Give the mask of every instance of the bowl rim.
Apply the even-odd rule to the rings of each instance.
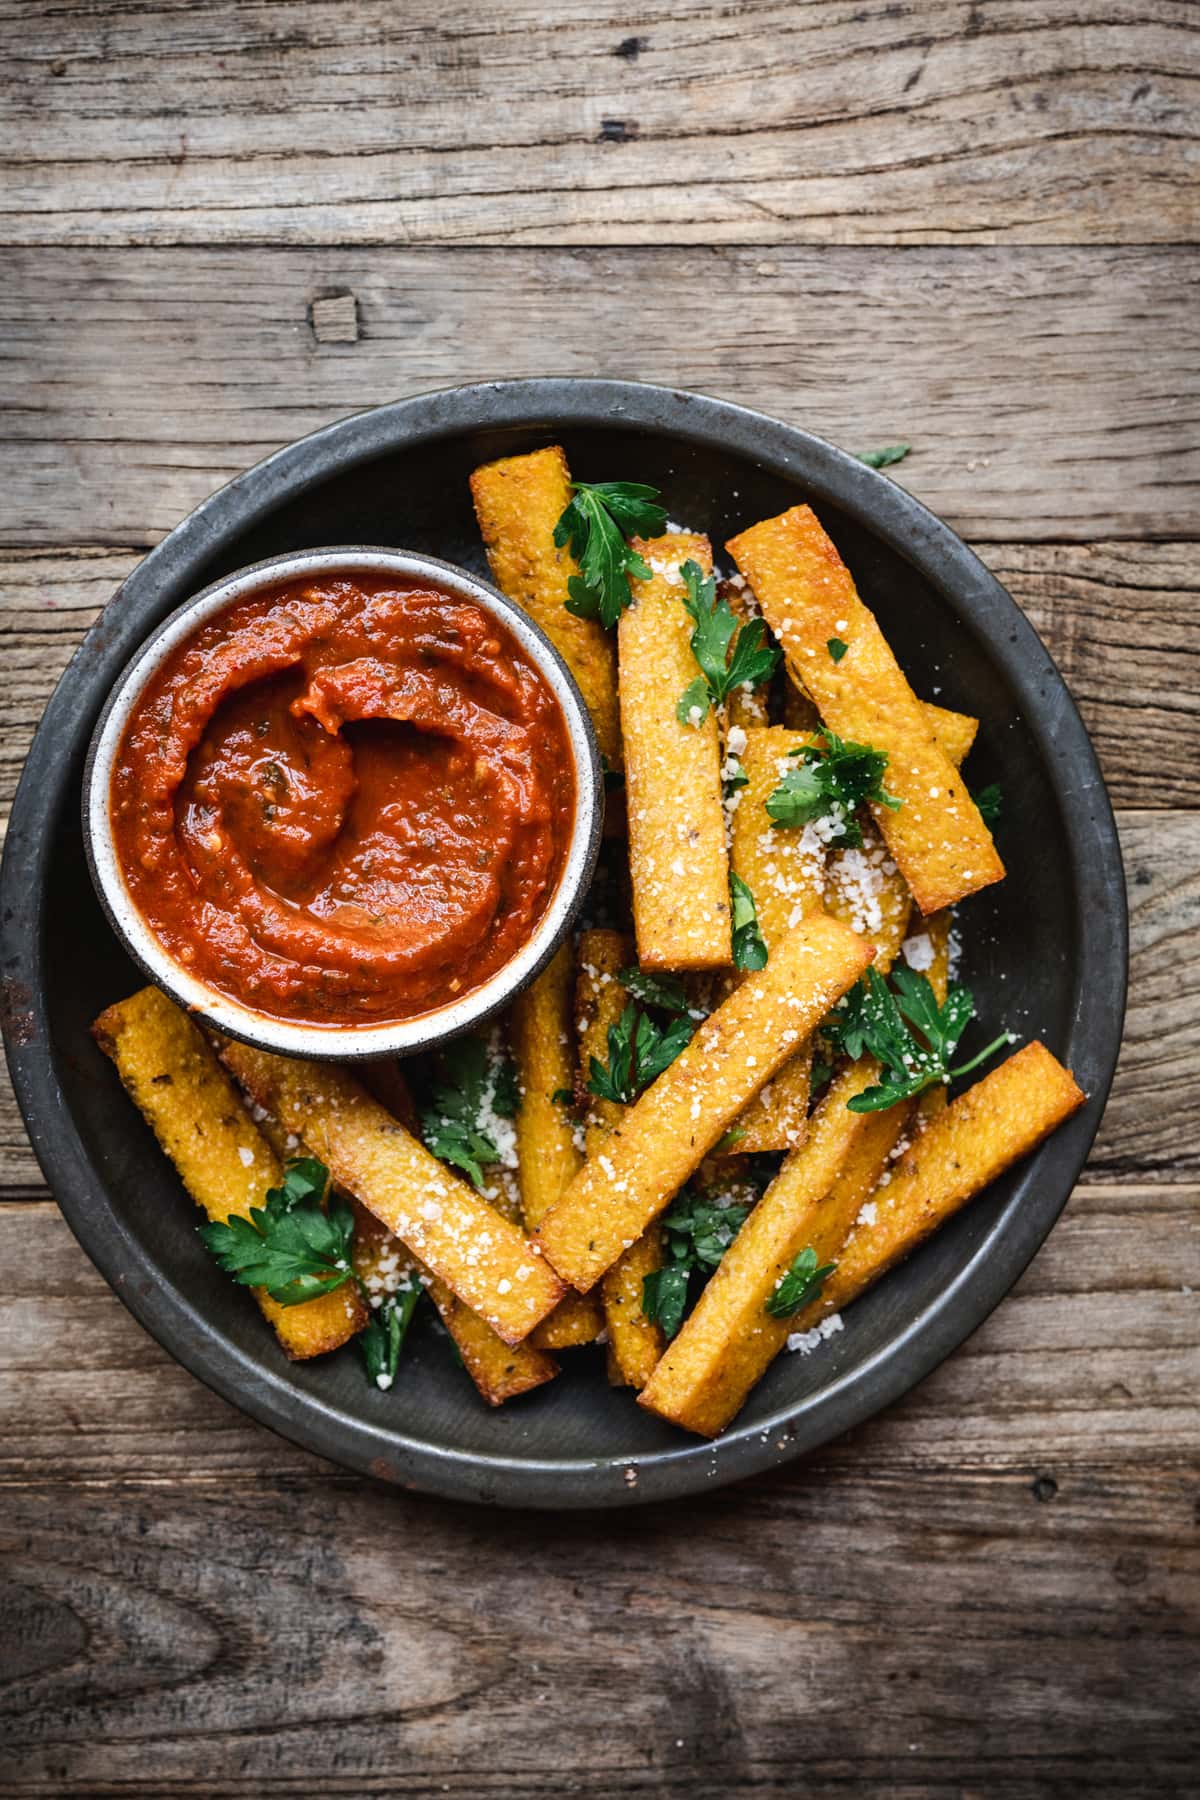
[[[909,1390],[979,1326],[1022,1273],[1063,1208],[1091,1146],[1110,1086],[1122,1032],[1129,949],[1123,873],[1113,812],[1090,740],[1050,655],[1006,590],[950,528],[902,487],[810,432],[732,402],[689,390],[597,378],[545,377],[439,388],[335,421],[277,451],[203,501],[130,574],[81,645],[47,705],[19,782],[0,874],[0,949],[4,1034],[16,1094],[35,1153],[75,1236],[130,1310],[176,1359],[231,1403],[303,1447],[367,1474],[447,1498],[526,1507],[622,1507],[695,1493],[776,1467],[848,1430]],[[736,1423],[713,1444],[681,1437],[678,1447],[622,1456],[560,1458],[476,1455],[378,1427],[290,1384],[286,1370],[245,1354],[185,1298],[113,1212],[59,1085],[47,1014],[42,907],[52,834],[42,828],[71,786],[61,753],[96,659],[127,658],[152,621],[151,594],[162,572],[181,582],[202,569],[227,532],[247,530],[285,499],[295,499],[316,483],[413,441],[430,442],[482,427],[557,433],[576,427],[642,429],[654,436],[723,446],[858,518],[903,558],[918,565],[966,629],[981,638],[1005,678],[1039,697],[1024,719],[1053,775],[1078,902],[1079,970],[1071,1041],[1087,1049],[1087,1105],[1025,1162],[1020,1203],[1005,1208],[946,1287],[867,1361],[752,1425]]]
[[[135,963],[178,1004],[197,1018],[238,1040],[278,1054],[340,1062],[353,1062],[430,1050],[490,1020],[528,986],[554,955],[582,908],[597,860],[603,824],[603,778],[596,732],[581,693],[562,655],[533,619],[492,585],[451,563],[424,553],[349,544],[281,554],[244,566],[213,582],[174,609],[143,641],[117,678],[93,730],[86,755],[81,798],[84,849],[92,882],[110,925]],[[575,776],[575,806],[567,854],[551,901],[523,946],[487,980],[458,999],[399,1021],[370,1025],[321,1026],[262,1014],[183,969],[161,944],[128,891],[113,840],[109,802],[113,766],[129,716],[166,658],[204,623],[260,591],[291,579],[374,572],[430,583],[481,608],[504,625],[550,687],[563,716]]]

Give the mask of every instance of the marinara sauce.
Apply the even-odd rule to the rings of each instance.
[[[116,848],[129,893],[171,957],[217,990],[273,1018],[334,1026],[399,1021],[460,997],[489,978],[527,942],[553,895],[564,864],[575,799],[573,758],[558,700],[509,632],[482,609],[430,586],[358,575],[279,584],[217,614],[175,650],[146,687],[128,721],[114,766],[110,805]]]

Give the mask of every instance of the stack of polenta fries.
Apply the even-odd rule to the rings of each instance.
[[[207,1035],[153,987],[105,1011],[94,1030],[122,1080],[212,1225],[262,1230],[262,1197],[284,1180],[288,1156],[310,1157],[353,1210],[352,1251],[330,1264],[328,1291],[259,1285],[255,1295],[289,1357],[322,1355],[361,1333],[401,1293],[428,1293],[482,1397],[497,1405],[554,1378],[557,1351],[605,1342],[610,1381],[635,1388],[642,1406],[697,1434],[719,1434],[784,1345],[809,1348],[862,1292],[1084,1102],[1072,1075],[1033,1041],[949,1101],[944,1064],[924,1060],[944,1014],[950,1051],[972,1008],[951,983],[951,908],[1005,874],[987,826],[959,773],[978,721],[918,700],[832,543],[807,505],[752,526],[727,544],[737,572],[714,591],[708,539],[674,527],[628,541],[608,517],[608,590],[598,592],[572,497],[616,492],[572,482],[562,449],[552,447],[478,468],[470,484],[495,581],[554,641],[580,686],[624,808],[610,807],[610,842],[621,868],[602,898],[615,923],[588,925],[520,997],[504,1031],[520,1094],[511,1155],[481,1180],[475,1163],[433,1155],[400,1064],[373,1067],[360,1080],[336,1066],[291,1060]],[[873,771],[866,804],[816,810],[803,774],[837,753]],[[868,1022],[886,1016],[905,1032],[882,977],[920,969],[928,988],[900,1008],[926,1035],[886,1054]],[[788,822],[789,786],[807,823]],[[787,679],[767,679],[781,651]]]

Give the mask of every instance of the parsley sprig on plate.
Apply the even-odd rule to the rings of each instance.
[[[990,828],[999,822],[1003,808],[1003,793],[999,783],[990,783],[971,796],[985,824]]]
[[[696,624],[689,644],[702,673],[685,688],[676,705],[676,717],[681,724],[700,727],[711,706],[722,706],[730,693],[741,685],[758,686],[773,674],[781,652],[766,643],[766,626],[760,617],[739,623],[724,596],[717,598],[715,578],[705,577],[698,563],[690,559],[679,568],[685,587],[684,604]]]
[[[643,1278],[643,1312],[660,1325],[668,1339],[676,1336],[688,1302],[691,1276],[697,1271],[709,1273],[717,1267],[751,1210],[751,1206],[685,1192],[662,1218],[665,1234],[665,1260],[662,1268]]]
[[[652,570],[627,542],[629,536],[657,537],[666,525],[666,510],[657,504],[659,490],[646,484],[623,482],[588,483],[572,482],[573,497],[556,524],[553,541],[560,549],[568,544],[580,567],[580,575],[569,578],[567,610],[581,618],[596,618],[607,630],[615,626],[631,598],[627,576],[648,580]]]
[[[975,1010],[973,994],[962,985],[952,983],[941,1006],[927,977],[901,965],[893,971],[894,993],[874,968],[854,986],[824,1022],[821,1033],[852,1060],[868,1053],[883,1066],[881,1080],[847,1102],[850,1110],[862,1113],[883,1110],[972,1071],[1004,1045],[1017,1040],[1007,1029],[966,1063],[951,1067],[951,1059]]]
[[[326,1211],[322,1204],[329,1178],[328,1170],[315,1158],[302,1158],[289,1163],[280,1187],[267,1190],[262,1208],[251,1208],[247,1218],[235,1217],[200,1227],[200,1237],[223,1269],[241,1284],[265,1289],[272,1299],[285,1306],[299,1304],[340,1287],[354,1276],[350,1257],[354,1226],[351,1209],[337,1202]]]
[[[797,766],[786,773],[765,804],[775,827],[801,827],[818,818],[830,818],[835,828],[827,841],[834,848],[861,848],[864,838],[854,814],[862,804],[875,803],[897,811],[902,803],[883,788],[882,779],[889,760],[886,752],[841,738],[825,727],[817,742],[798,747],[789,754],[799,759]]]
[[[484,1168],[500,1160],[500,1151],[489,1132],[490,1116],[501,1119],[513,1118],[519,1106],[519,1094],[515,1070],[507,1058],[497,1055],[486,1036],[467,1036],[444,1048],[441,1058],[443,1076],[433,1085],[429,1100],[420,1113],[422,1136],[427,1147],[437,1158],[460,1169],[477,1188],[484,1187]]]
[[[768,949],[759,925],[755,899],[752,890],[742,877],[731,871],[730,882],[733,962],[738,969],[747,972],[763,969],[768,961]]]
[[[910,453],[912,446],[907,443],[898,443],[862,453],[856,453],[856,459],[874,469],[881,469],[895,464],[901,461]]]
[[[391,1389],[397,1372],[401,1350],[411,1321],[424,1290],[415,1277],[409,1276],[410,1285],[398,1289],[383,1301],[356,1339],[370,1381],[381,1390]]]
[[[607,1035],[608,1061],[604,1063],[594,1056],[590,1057],[588,1091],[599,1098],[628,1106],[673,1062],[691,1040],[696,1025],[686,1011],[674,1013],[666,1025],[660,1027],[635,1000],[630,1000],[617,1023],[609,1027]]]
[[[837,1263],[829,1263],[819,1267],[817,1254],[811,1246],[797,1254],[766,1303],[766,1311],[775,1318],[788,1319],[821,1294],[825,1282],[835,1271]]]

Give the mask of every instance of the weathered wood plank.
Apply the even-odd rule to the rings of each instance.
[[[398,396],[467,380],[551,373],[634,377],[708,390],[798,422],[856,450],[904,437],[916,448],[897,476],[970,538],[1015,541],[1195,535],[1200,476],[1196,402],[1200,364],[1196,259],[1183,250],[1017,249],[814,250],[783,247],[769,250],[311,250],[36,250],[10,254],[0,300],[6,359],[0,453],[7,501],[2,538],[23,545],[155,542],[214,487],[277,446],[341,415]],[[317,341],[310,303],[333,289],[356,297],[357,341]]]
[[[1050,1490],[1030,1474],[813,1468],[637,1518],[491,1516],[347,1482],[316,1479],[9,1488],[0,1533],[7,1555],[0,1776],[6,1794],[457,1794],[503,1800],[577,1792],[606,1797],[796,1796],[826,1796],[882,1792],[917,1797],[1185,1794],[1199,1746],[1192,1657],[1200,1607],[1200,1564],[1191,1481],[1175,1471],[1084,1472]]]
[[[48,11],[7,7],[13,46],[1,149],[9,158],[0,239],[13,242],[168,243],[753,243],[1176,242],[1195,237],[1197,20],[1185,0],[989,0],[881,0],[719,5],[710,0],[645,0],[634,15],[581,0],[495,0],[487,9],[424,0],[278,5],[221,0],[185,7],[166,0],[115,11],[71,0]]]
[[[1180,1185],[1102,1187],[1084,1184],[1016,1290],[968,1342],[904,1402],[821,1454],[821,1462],[858,1468],[932,1470],[950,1463],[984,1469],[1042,1468],[1055,1475],[1139,1459],[1162,1466],[1190,1463],[1200,1433],[1200,1188]],[[8,1273],[0,1323],[0,1485],[33,1480],[109,1481],[195,1477],[252,1478],[262,1471],[312,1473],[325,1465],[254,1425],[191,1378],[149,1339],[111,1294],[50,1204],[0,1204],[0,1258]]]

